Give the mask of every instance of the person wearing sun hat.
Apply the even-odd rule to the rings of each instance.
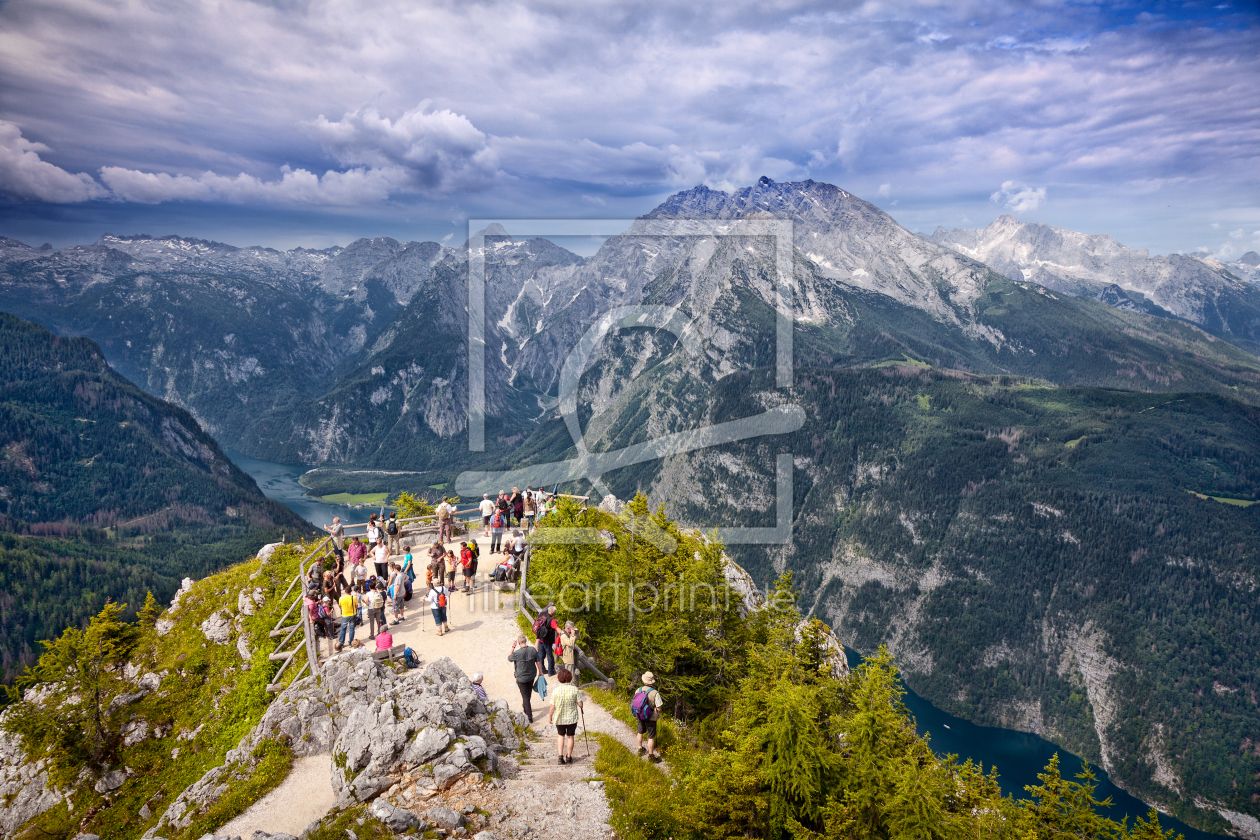
[[[636,719],[637,725],[637,753],[642,756],[645,752],[643,744],[644,735],[648,735],[648,742],[646,750],[647,757],[650,762],[657,763],[659,759],[654,750],[657,733],[657,723],[663,703],[660,693],[655,689],[656,679],[652,671],[647,671],[641,676],[642,686],[636,691],[636,695],[632,702],[632,707],[640,694],[646,695],[643,700],[650,712],[650,719]]]

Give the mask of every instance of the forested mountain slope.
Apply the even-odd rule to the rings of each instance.
[[[184,576],[216,569],[265,537],[309,532],[309,526],[280,504],[265,498],[251,479],[234,466],[187,412],[150,396],[112,371],[97,345],[84,338],[66,339],[11,315],[0,313],[0,531],[3,647],[0,651],[6,673],[38,651],[37,640],[53,636],[97,611],[107,596],[142,603],[146,588],[167,596]]]

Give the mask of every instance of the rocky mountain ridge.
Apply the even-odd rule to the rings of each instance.
[[[1024,222],[1005,214],[983,229],[936,229],[931,240],[987,264],[1012,280],[1026,280],[1066,294],[1096,298],[1114,306],[1187,320],[1254,353],[1260,348],[1260,289],[1218,261],[1177,254],[1151,257],[1148,251],[1128,249],[1108,235],[1088,235],[1044,224]]]

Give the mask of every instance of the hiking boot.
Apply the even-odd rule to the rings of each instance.
[[[558,759],[558,764],[563,765],[567,764],[566,763],[565,758],[561,755]]]
[[[653,764],[657,764],[661,762],[661,757],[656,754],[652,754],[648,756],[648,761]]]
[[[639,746],[636,753],[638,756],[642,756],[646,754],[646,750],[643,746]]]

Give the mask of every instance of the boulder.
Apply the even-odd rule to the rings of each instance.
[[[256,555],[257,559],[263,563],[269,561],[275,552],[283,543],[271,543],[263,546]]]
[[[164,618],[159,618],[155,624],[155,629],[158,636],[166,636],[175,626],[175,622],[172,620]]]
[[[230,616],[226,611],[218,610],[211,614],[200,626],[201,631],[206,638],[213,643],[222,645],[229,643],[232,626]]]
[[[377,799],[373,804],[370,810],[372,816],[379,820],[396,833],[401,833],[414,828],[418,828],[421,824],[420,820],[411,812],[403,808],[397,807],[382,799]]]
[[[117,789],[125,783],[129,776],[129,774],[126,769],[120,769],[105,773],[94,785],[94,790],[98,793],[103,795]]]
[[[451,832],[462,828],[466,822],[464,816],[458,812],[449,808],[440,806],[428,809],[423,814],[424,821]]]

